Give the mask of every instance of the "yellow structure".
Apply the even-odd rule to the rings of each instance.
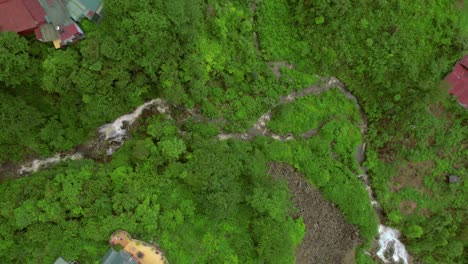
[[[113,246],[118,244],[118,245],[122,246],[124,251],[130,255],[137,263],[142,264],[167,264],[169,263],[161,251],[157,247],[141,241],[130,238],[132,237],[125,231],[120,230],[113,233],[109,242]]]
[[[57,40],[53,40],[53,42],[55,49],[57,49],[61,48],[61,40],[59,39],[55,39]]]

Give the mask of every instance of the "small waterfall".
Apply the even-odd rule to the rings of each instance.
[[[114,122],[103,125],[99,129],[99,134],[96,139],[98,143],[91,148],[101,148],[97,145],[104,146],[107,155],[110,156],[129,138],[128,134],[132,124],[140,117],[144,110],[150,107],[155,106],[160,114],[170,115],[169,105],[163,100],[158,98],[145,103],[135,109],[132,113],[124,115],[118,118]],[[401,263],[408,264],[410,257],[404,246],[398,239],[401,233],[397,230],[380,224],[378,231],[379,235],[378,241],[379,249],[376,255],[385,263]],[[367,122],[365,115],[353,94],[335,77],[324,78],[317,84],[297,92],[281,97],[278,103],[274,107],[280,104],[288,103],[292,102],[298,98],[308,95],[315,95],[328,90],[334,87],[338,87],[345,94],[348,99],[353,101],[360,112],[363,119],[361,126],[361,131],[364,136],[367,131]],[[268,136],[280,141],[293,140],[295,138],[290,135],[283,136],[272,133],[266,125],[272,116],[271,110],[260,117],[254,125],[248,132],[242,133],[222,133],[218,135],[218,139],[223,140],[231,138],[235,138],[243,140],[250,140],[259,135]],[[18,171],[19,176],[23,176],[68,159],[75,160],[83,158],[86,154],[77,151],[70,154],[60,153],[48,158],[41,160],[34,160],[23,165]],[[356,159],[360,166],[363,173],[359,178],[365,186],[370,198],[371,204],[376,212],[380,214],[382,210],[373,193],[367,173],[367,169],[362,164],[365,159],[365,150],[366,146],[364,142],[357,151]],[[303,134],[302,138],[308,138],[316,134],[319,128],[315,128]],[[187,111],[191,115],[195,115],[191,111]]]
[[[384,263],[401,263],[408,264],[410,257],[406,250],[404,244],[399,241],[400,231],[380,224],[378,229],[379,233],[378,242],[379,248],[376,254]],[[309,95],[315,95],[328,90],[334,87],[338,87],[348,99],[354,102],[361,115],[362,119],[360,126],[362,135],[366,134],[368,129],[366,117],[356,98],[337,78],[332,77],[328,79],[322,79],[322,85],[314,85],[298,92],[292,92],[291,94],[281,97],[279,101],[273,108],[281,104],[294,102],[298,98]],[[230,138],[235,138],[243,140],[250,140],[259,135],[267,136],[280,141],[295,140],[291,135],[284,136],[275,134],[268,129],[267,124],[272,119],[272,110],[270,110],[262,115],[248,132],[242,133],[232,133],[230,134],[222,133],[218,135],[218,140],[226,140]],[[356,160],[364,174],[358,176],[364,185],[369,196],[371,204],[377,215],[381,215],[382,209],[376,199],[367,174],[367,169],[362,164],[365,160],[366,143],[364,141],[358,148],[356,152]],[[303,134],[301,138],[308,138],[314,135],[318,132],[319,128],[315,128]],[[391,255],[391,261],[387,260],[387,255]]]
[[[399,241],[400,232],[397,230],[380,224],[379,229],[379,244],[380,248],[377,253],[377,256],[385,263],[391,262],[387,258],[385,253],[394,251],[391,255],[391,261],[394,263],[399,263],[403,262],[404,264],[408,264],[409,255],[406,250],[405,246]]]
[[[161,99],[154,99],[136,108],[132,113],[124,115],[118,118],[114,122],[103,125],[99,129],[99,134],[95,140],[95,144],[90,148],[99,148],[103,145],[106,149],[106,154],[110,156],[119,148],[120,148],[129,137],[128,133],[131,126],[141,115],[144,110],[152,106],[156,107],[158,112],[162,114],[169,113],[169,106]],[[69,154],[59,153],[54,156],[43,159],[38,159],[28,162],[20,167],[17,172],[19,176],[24,176],[65,160],[75,160],[82,159],[86,154],[76,151]]]
[[[108,156],[112,155],[116,150],[122,146],[126,139],[128,139],[128,133],[131,126],[143,112],[146,109],[152,106],[156,106],[159,113],[164,114],[169,112],[169,108],[167,104],[163,100],[158,98],[145,103],[135,109],[132,113],[124,115],[116,119],[114,122],[104,125],[99,128],[99,133],[103,136],[103,140],[111,143],[107,149],[106,152]]]
[[[382,262],[387,263],[401,263],[408,264],[410,257],[406,249],[404,244],[399,240],[400,235],[399,231],[390,227],[380,224],[378,230],[378,244],[379,248],[376,254]],[[360,164],[361,170],[365,173],[357,177],[362,181],[366,188],[372,206],[377,215],[381,215],[382,209],[375,197],[374,191],[371,187],[369,178],[367,174],[367,168],[362,165],[362,161],[364,161],[365,157],[365,142],[360,148],[357,152],[360,152],[360,157],[356,160],[361,160]]]
[[[379,248],[376,254],[384,263],[401,263],[408,264],[410,257],[403,243],[399,241],[400,233],[399,231],[390,227],[380,224],[378,230],[379,234],[378,238],[378,242]],[[382,213],[382,208],[375,198],[374,194],[369,182],[367,174],[358,176],[365,185],[373,208],[378,215]],[[388,259],[387,255],[391,255],[391,260]]]

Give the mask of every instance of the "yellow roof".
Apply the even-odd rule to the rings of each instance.
[[[57,49],[61,48],[61,40],[59,39],[57,39],[53,41],[54,47]]]
[[[139,264],[167,264],[168,262],[164,255],[159,249],[154,246],[144,242],[131,238],[129,234],[125,231],[118,231],[111,235],[110,244],[113,245],[118,244],[122,246],[124,251],[130,255],[133,259],[137,260]]]

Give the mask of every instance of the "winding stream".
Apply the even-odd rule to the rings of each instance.
[[[163,99],[154,99],[136,108],[132,113],[124,115],[118,118],[113,122],[102,126],[98,129],[98,133],[92,145],[85,147],[89,149],[98,148],[110,157],[118,148],[120,148],[129,137],[129,132],[133,124],[142,114],[146,109],[155,108],[157,113],[168,115],[172,117],[169,105]],[[345,95],[348,99],[353,101],[361,114],[362,120],[360,126],[363,137],[363,142],[357,151],[356,159],[360,166],[363,174],[358,176],[365,186],[370,198],[371,204],[378,215],[381,215],[382,210],[371,187],[369,178],[367,174],[367,170],[362,164],[365,159],[365,146],[364,137],[367,131],[367,121],[363,112],[357,100],[335,76],[328,78],[323,78],[316,84],[297,92],[281,97],[277,104],[273,108],[279,105],[289,103],[294,101],[298,98],[310,95],[316,95],[335,87],[339,88]],[[384,263],[403,263],[408,264],[410,257],[406,250],[404,245],[399,241],[400,231],[381,224],[379,226],[378,246],[379,248],[376,254]],[[293,135],[277,135],[267,128],[267,123],[272,117],[272,110],[269,110],[258,119],[251,129],[243,133],[222,133],[218,135],[218,140],[225,140],[230,138],[234,138],[242,140],[250,140],[260,135],[267,136],[279,141],[294,140]],[[17,171],[17,176],[24,176],[68,159],[75,160],[91,156],[85,152],[81,152],[79,149],[65,153],[60,153],[48,158],[42,160],[38,159],[23,164]],[[320,128],[314,128],[300,136],[303,138],[309,138],[317,134]],[[186,111],[191,115],[195,115],[194,111]]]
[[[145,103],[135,109],[132,113],[122,116],[117,119],[112,123],[106,124],[99,128],[99,132],[104,138],[102,140],[113,143],[108,146],[106,152],[108,156],[112,155],[116,150],[122,146],[125,141],[129,138],[129,129],[134,122],[140,117],[144,110],[154,105],[160,114],[169,114],[169,107],[167,103],[161,99],[157,98]]]
[[[354,102],[361,115],[361,122],[360,126],[363,137],[363,141],[356,151],[356,160],[359,164],[362,174],[357,177],[365,184],[372,206],[379,217],[382,213],[382,208],[376,199],[367,174],[367,169],[363,165],[365,158],[365,151],[366,145],[364,137],[366,135],[368,126],[366,117],[355,96],[335,77],[320,80],[318,85],[314,85],[298,92],[294,92],[286,96],[281,97],[279,101],[273,108],[281,104],[292,102],[301,97],[309,95],[316,95],[335,87],[339,88],[346,97]],[[410,257],[403,243],[399,241],[400,233],[399,231],[390,227],[380,224],[378,230],[379,234],[378,241],[379,248],[376,254],[384,263],[401,263],[408,264]],[[293,135],[288,135],[284,136],[275,134],[267,128],[266,124],[272,117],[272,110],[262,115],[248,132],[242,133],[234,133],[228,134],[222,133],[217,137],[221,140],[235,138],[245,140],[249,140],[258,135],[266,136],[281,141],[294,140]],[[315,128],[301,135],[305,139],[317,134],[320,128]]]

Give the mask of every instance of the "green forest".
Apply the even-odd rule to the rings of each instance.
[[[173,115],[145,115],[132,129],[130,139],[110,158],[69,160],[15,180],[0,176],[0,258],[3,263],[53,263],[59,256],[82,263],[98,263],[109,247],[108,238],[115,230],[123,229],[142,241],[157,243],[171,263],[295,263],[295,250],[307,232],[302,217],[292,217],[298,212],[285,181],[275,179],[267,173],[270,162],[288,163],[302,173],[310,184],[338,207],[347,221],[358,228],[361,242],[356,251],[355,264],[379,263],[379,259],[367,255],[378,232],[379,216],[374,213],[365,185],[356,176],[363,173],[355,157],[356,148],[365,140],[367,148],[364,163],[377,199],[382,207],[383,223],[402,231],[401,239],[414,261],[426,263],[466,263],[468,241],[467,202],[468,196],[468,114],[441,82],[460,58],[468,53],[468,0],[405,1],[401,0],[170,0],[105,0],[105,19],[97,25],[85,20],[80,25],[87,34],[84,40],[62,49],[10,32],[0,32],[0,163],[18,165],[36,158],[44,158],[72,150],[94,139],[99,128],[154,98],[163,98],[170,106]],[[303,96],[290,103],[278,103],[281,97],[321,83],[321,77],[337,77],[357,99],[362,111],[336,87],[320,93]],[[273,116],[265,126],[275,134],[293,136],[294,140],[281,141],[261,134],[249,140],[217,138],[222,133],[245,133],[269,110]],[[457,175],[462,181],[448,184],[447,175]],[[308,138],[301,136],[314,128],[317,133]],[[197,112],[200,116],[187,116],[186,108]],[[359,124],[368,123],[367,133],[363,134]],[[283,65],[275,74],[271,64]]]

